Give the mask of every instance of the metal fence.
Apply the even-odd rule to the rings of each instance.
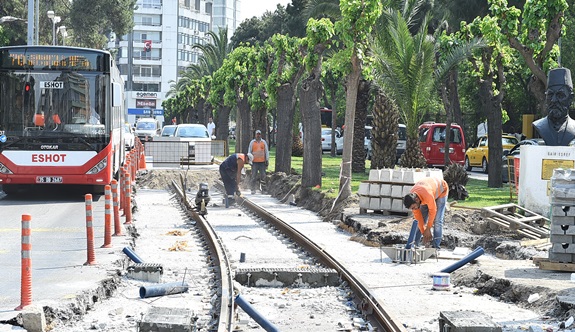
[[[145,147],[145,155],[150,158],[154,165],[166,167],[175,167],[186,164],[197,163],[207,164],[211,163],[214,157],[220,157],[225,155],[225,147],[226,141],[220,140],[213,140],[210,142],[195,142],[193,149],[188,142],[175,139],[163,139],[143,142]]]

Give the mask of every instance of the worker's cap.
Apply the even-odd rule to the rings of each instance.
[[[261,134],[261,130],[256,130],[255,134],[256,133],[257,134]]]

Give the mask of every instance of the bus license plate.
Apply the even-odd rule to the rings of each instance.
[[[39,176],[37,177],[36,178],[36,183],[62,183],[63,181],[62,177],[50,176]]]

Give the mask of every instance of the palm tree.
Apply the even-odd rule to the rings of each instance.
[[[386,15],[388,29],[381,31],[376,37],[372,48],[378,69],[376,80],[383,89],[395,102],[398,107],[402,119],[406,126],[407,134],[406,150],[400,162],[403,167],[426,167],[426,162],[419,147],[418,136],[418,128],[426,112],[426,106],[434,96],[438,86],[458,63],[470,55],[472,50],[479,47],[483,47],[483,43],[477,39],[454,47],[442,56],[442,60],[438,64],[436,56],[438,51],[435,39],[427,33],[428,29],[429,16],[425,15],[415,35],[410,32],[410,21],[405,18],[408,12],[388,11]],[[442,32],[438,30],[436,34]]]
[[[426,163],[418,144],[418,126],[422,122],[425,111],[425,106],[431,97],[433,89],[433,79],[435,60],[435,50],[434,43],[427,35],[428,20],[426,16],[418,31],[414,36],[410,32],[408,23],[399,11],[390,11],[387,16],[389,20],[388,30],[377,36],[372,49],[376,59],[379,70],[376,80],[392,98],[398,106],[401,117],[406,126],[407,134],[407,143],[406,150],[402,158],[402,166],[411,167],[425,167]]]
[[[176,82],[170,81],[171,85],[170,89],[166,95],[168,97],[178,92],[183,90],[194,80],[198,80],[205,76],[210,76],[218,69],[222,66],[224,60],[232,50],[232,46],[228,42],[228,32],[227,27],[219,30],[218,34],[212,31],[206,32],[212,42],[205,44],[197,43],[193,45],[193,48],[202,51],[197,64],[190,64],[182,74],[182,77]]]

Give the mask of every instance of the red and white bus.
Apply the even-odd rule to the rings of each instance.
[[[125,158],[125,151],[123,142],[124,104],[123,80],[109,52],[92,49],[51,46],[14,46],[0,48],[0,184],[6,194],[17,193],[21,188],[47,184],[70,185],[91,185],[98,193],[118,175]]]

